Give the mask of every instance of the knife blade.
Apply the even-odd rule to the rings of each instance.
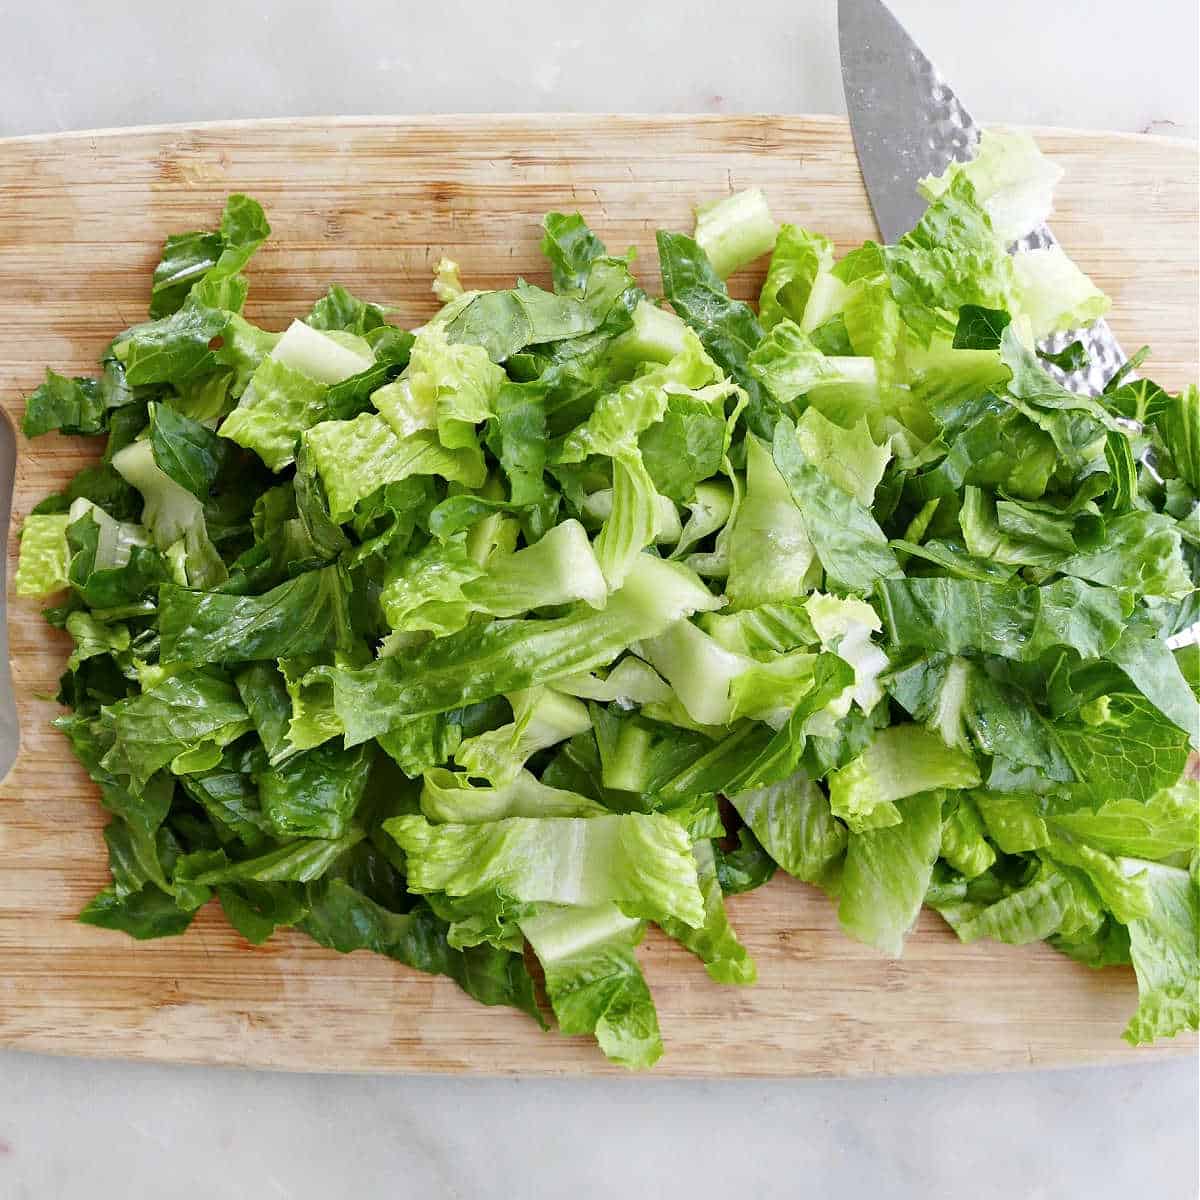
[[[924,54],[882,0],[838,0],[839,42],[845,95],[852,134],[868,196],[882,236],[888,243],[897,240],[918,222],[927,204],[916,190],[921,177],[941,174],[951,162],[971,159],[978,144],[981,130],[930,59]],[[1127,359],[1105,321],[1101,320],[1083,329],[1060,332],[1042,343],[1043,351],[1058,352],[1077,340],[1083,343],[1088,365],[1069,374],[1046,362],[1042,366],[1067,387],[1083,394],[1097,395]],[[1015,252],[1054,245],[1054,237],[1044,225],[1010,248]]]

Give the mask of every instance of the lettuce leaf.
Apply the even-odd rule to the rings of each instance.
[[[479,824],[431,824],[422,817],[405,815],[387,819],[383,827],[405,852],[409,890],[419,893],[443,893],[456,898],[497,891],[519,903],[570,905],[588,907],[617,902],[627,914],[657,920],[673,917],[694,928],[704,921],[704,905],[687,836],[682,827],[668,816],[634,813],[583,818],[510,818]]]
[[[827,585],[835,590],[861,593],[870,591],[878,581],[901,575],[900,568],[886,537],[865,505],[845,491],[808,457],[796,428],[784,417],[776,429],[773,453],[775,463],[799,509],[804,529],[825,572]]]
[[[548,907],[519,923],[543,968],[547,993],[563,1034],[594,1034],[606,1057],[630,1069],[649,1068],[661,1057],[663,1049],[654,1003],[633,951],[644,933],[644,922],[625,915],[614,903],[588,907]]]
[[[191,590],[164,583],[159,593],[160,653],[163,663],[226,664],[297,656],[350,645],[353,636],[350,621],[350,582],[343,567],[332,566],[298,575],[259,597]]]
[[[1179,868],[1127,859],[1121,863],[1126,870],[1145,872],[1152,906],[1149,915],[1129,922],[1130,954],[1138,980],[1139,1004],[1123,1035],[1130,1044],[1141,1044],[1196,1028],[1200,1018],[1200,895],[1194,874]]]
[[[829,800],[816,783],[802,771],[777,783],[738,793],[730,797],[731,802],[758,842],[784,872],[809,883],[822,883],[843,856],[847,843],[846,828],[833,816]]]
[[[739,941],[729,922],[724,903],[724,895],[718,878],[713,843],[707,839],[699,839],[693,846],[698,881],[704,901],[704,919],[700,927],[694,928],[677,919],[668,919],[662,924],[663,929],[698,957],[704,964],[709,977],[718,983],[748,985],[757,981],[757,969],[747,950]]]
[[[350,745],[376,736],[403,718],[441,711],[607,665],[635,641],[655,636],[681,616],[718,607],[718,603],[690,571],[643,554],[621,590],[611,595],[605,610],[577,609],[563,618],[502,621],[472,627],[434,642],[408,661],[385,657],[361,669],[317,668],[312,677],[331,681],[335,706]]]
[[[889,827],[850,833],[839,885],[838,921],[846,932],[896,958],[902,953],[904,937],[915,922],[925,896],[942,842],[942,793],[935,791],[910,796],[898,805],[899,822]]]
[[[324,486],[332,519],[341,524],[353,515],[356,505],[384,485],[400,481],[414,475],[434,475],[472,487],[481,486],[487,474],[478,446],[452,450],[444,447],[433,430],[419,431],[402,439],[381,416],[364,412],[352,420],[318,422],[302,434],[302,444]]]
[[[899,824],[903,818],[894,801],[920,793],[946,788],[971,788],[979,786],[981,778],[973,755],[946,745],[939,736],[922,727],[895,725],[878,732],[862,753],[829,776],[830,801],[833,813],[845,821],[854,832]]]
[[[45,596],[67,587],[70,555],[67,539],[67,529],[71,518],[66,514],[37,515],[32,513],[24,522],[21,533],[18,565],[14,581],[14,589],[19,596]]]

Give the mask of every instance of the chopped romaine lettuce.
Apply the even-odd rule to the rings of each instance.
[[[1200,653],[1171,649],[1200,614],[1200,400],[1122,375],[1100,397],[1072,393],[1047,371],[1086,365],[1086,338],[1053,355],[1036,339],[1100,316],[1108,302],[1059,248],[1007,252],[1046,218],[1058,173],[1025,134],[987,134],[975,159],[921,185],[932,202],[915,230],[891,247],[867,243],[839,260],[826,237],[772,221],[763,192],[746,191],[697,209],[695,237],[659,232],[663,299],[649,298],[578,214],[548,214],[541,242],[554,286],[466,292],[454,261],[439,261],[433,287],[442,310],[402,315],[336,285],[278,335],[244,320],[248,261],[270,231],[259,205],[233,195],[217,230],[169,237],[154,273],[150,321],[117,335],[93,379],[48,375],[28,399],[23,431],[108,435],[105,457],[25,515],[15,582],[17,596],[65,595],[46,617],[73,641],[57,698],[73,712],[57,721],[112,814],[104,835],[112,878],[80,920],[142,938],[179,934],[212,898],[253,944],[289,926],[338,951],[369,950],[455,980],[473,997],[542,1019],[523,952],[533,949],[561,1032],[592,1035],[615,1063],[647,1068],[664,1052],[655,1005],[634,950],[653,921],[723,983],[752,984],[756,971],[723,896],[761,886],[778,870],[830,893],[846,933],[896,956],[924,901],[964,940],[1039,941],[1091,966],[1132,963],[1140,996],[1125,1037],[1139,1043],[1197,1027],[1197,788],[1188,758],[1200,735]],[[722,281],[772,248],[755,312]]]

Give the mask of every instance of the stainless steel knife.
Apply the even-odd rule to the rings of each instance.
[[[883,240],[893,242],[916,225],[926,206],[916,187],[923,176],[940,174],[950,162],[970,160],[979,141],[980,129],[938,71],[881,0],[839,0],[839,40],[844,88],[853,138],[867,191]],[[1048,370],[1073,391],[1097,395],[1126,358],[1105,320],[1101,320],[1084,329],[1057,334],[1042,345],[1045,350],[1058,351],[1079,339],[1088,353],[1088,366],[1070,374],[1046,364]],[[1054,244],[1049,228],[1041,227],[1012,248],[1030,249]]]

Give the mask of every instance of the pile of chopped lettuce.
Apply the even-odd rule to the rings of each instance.
[[[1198,649],[1170,649],[1200,616],[1200,403],[1194,386],[1175,396],[1126,369],[1092,398],[1060,382],[1087,354],[1078,341],[1046,360],[1041,340],[1101,316],[1108,302],[1059,248],[1007,253],[1046,217],[1057,172],[1024,136],[989,135],[976,160],[924,185],[931,206],[898,245],[865,244],[839,260],[826,237],[772,219],[759,191],[699,207],[694,235],[658,233],[663,299],[652,299],[578,215],[549,214],[543,225],[554,289],[463,290],[455,263],[441,262],[434,286],[442,309],[411,333],[338,285],[280,334],[245,319],[248,261],[271,231],[253,199],[230,196],[218,230],[169,237],[153,278],[149,320],[116,336],[93,379],[53,374],[28,399],[24,430],[107,437],[103,456],[25,520],[16,591],[63,597],[45,616],[75,640],[57,698],[71,711],[56,722],[101,792],[112,880],[80,919],[142,938],[181,934],[211,898],[250,943],[292,926],[335,951],[373,950],[545,1023],[532,963],[561,1032],[593,1035],[614,1062],[645,1068],[663,1052],[656,1011],[635,951],[649,922],[690,950],[719,984],[753,984],[756,968],[727,914],[724,897],[766,885],[777,869],[826,890],[848,934],[894,956],[926,903],[964,940],[1043,941],[1089,967],[1133,963],[1140,996],[1124,1037],[1137,1044],[1198,1026],[1198,791],[1186,768],[1200,729]],[[757,308],[731,298],[723,278],[772,250]]]

